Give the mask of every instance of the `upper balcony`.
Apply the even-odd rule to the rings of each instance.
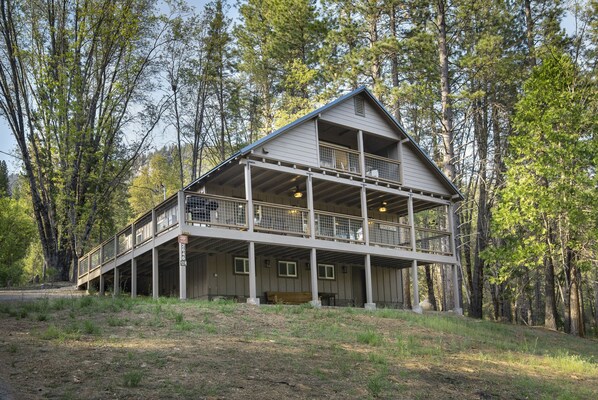
[[[399,148],[400,144],[397,140],[374,135],[319,120],[318,125],[319,155],[319,163],[321,168],[345,173],[358,177],[375,179],[397,184],[402,184],[400,153]]]

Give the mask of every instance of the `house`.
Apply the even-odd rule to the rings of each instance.
[[[257,305],[266,301],[311,302],[315,305],[347,305],[372,309],[378,307],[404,307],[402,269],[411,268],[414,311],[420,311],[417,274],[419,266],[435,263],[453,265],[455,283],[457,266],[453,233],[452,208],[463,196],[367,89],[360,88],[247,146],[81,258],[79,262],[78,287],[95,286],[102,294],[109,283],[115,291],[128,290],[132,295],[177,296],[181,299],[227,297]]]

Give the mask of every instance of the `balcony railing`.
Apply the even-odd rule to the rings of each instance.
[[[114,259],[115,255],[115,238],[112,238],[106,243],[102,246],[102,254],[101,258],[102,260],[102,264],[103,264]]]
[[[254,202],[254,230],[284,234],[303,236],[309,236],[309,213],[307,209],[288,206],[276,205],[268,203],[258,202]]]
[[[397,248],[403,248],[411,250],[412,248],[410,233],[411,229],[409,225],[406,225],[392,222],[376,220],[370,220],[368,225],[369,227],[369,239],[372,244]]]
[[[214,195],[202,194],[194,194],[186,193],[185,199],[186,205],[186,222],[193,225],[214,226],[226,227],[238,229],[247,228],[247,217],[246,213],[247,205],[247,200]]]
[[[380,179],[397,183],[401,183],[400,172],[400,163],[398,160],[394,160],[370,154],[365,154],[365,168],[366,176]]]
[[[320,167],[361,176],[360,152],[343,147],[328,143],[324,143],[320,142],[319,146],[320,152]],[[387,158],[376,155],[364,153],[365,165],[364,172],[367,177],[383,180],[395,183],[401,183],[400,168],[400,161]]]
[[[355,217],[332,213],[318,211],[315,214],[315,223],[316,229],[315,236],[320,239],[333,240],[351,242],[363,242],[363,218]]]
[[[157,208],[155,213],[156,223],[156,233],[159,234],[170,229],[178,224],[178,214],[179,216],[177,198],[175,197],[167,201]]]
[[[361,171],[358,151],[348,149],[341,146],[338,146],[326,143],[320,143],[319,150],[320,148],[320,167],[332,169],[361,176]]]
[[[142,245],[177,226],[181,217],[179,210],[179,196],[173,196],[156,208],[154,212],[149,212],[120,232],[93,249],[79,260],[79,276],[82,276],[104,264],[108,263]],[[185,224],[194,226],[217,227],[241,230],[248,230],[247,211],[247,203],[245,199],[189,192],[184,192],[185,212]],[[311,236],[309,209],[255,201],[254,206],[254,231],[307,237]],[[451,233],[446,227],[446,206],[416,214],[415,245],[418,252],[442,255],[451,255]],[[314,211],[315,238],[361,244],[365,243],[363,232],[366,221],[361,217],[321,211]],[[410,225],[387,221],[371,219],[367,222],[370,244],[395,248],[413,249]]]
[[[416,250],[425,253],[445,255],[451,255],[452,253],[450,243],[450,232],[441,230],[418,227],[415,228],[416,244]]]

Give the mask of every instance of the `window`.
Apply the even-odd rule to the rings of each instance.
[[[249,275],[249,260],[248,258],[240,257],[235,257],[234,260],[234,273],[237,274]]]
[[[279,261],[278,264],[278,275],[281,277],[297,277],[297,263],[293,261]]]
[[[335,280],[334,265],[324,264],[318,264],[318,278],[320,279]]]

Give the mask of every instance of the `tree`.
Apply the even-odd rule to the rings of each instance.
[[[562,270],[565,317],[565,330],[575,334],[583,334],[582,308],[579,293],[581,269],[589,265],[596,252],[596,240],[598,221],[598,195],[596,189],[598,182],[595,172],[598,149],[596,138],[598,131],[598,122],[595,117],[598,105],[596,83],[579,69],[568,55],[553,49],[544,52],[540,65],[536,67],[524,85],[524,95],[517,104],[514,125],[517,133],[511,140],[511,154],[508,159],[505,186],[493,220],[494,233],[505,240],[503,247],[493,249],[489,256],[502,263],[507,273],[525,265],[539,267],[547,261]],[[551,288],[546,286],[547,295]]]
[[[143,110],[141,106],[151,93],[147,78],[157,50],[161,43],[151,0],[120,2],[112,0],[97,0],[40,2],[31,0],[0,0],[1,55],[0,60],[0,107],[16,139],[30,187],[33,210],[46,263],[58,272],[60,279],[67,280],[72,265],[76,273],[77,257],[87,245],[102,205],[114,195],[114,191],[127,176],[129,170],[161,112],[160,104]],[[137,122],[139,136],[135,135],[132,122]]]
[[[0,196],[0,286],[4,286],[8,284],[16,284],[20,283],[23,272],[23,259],[26,255],[34,233],[35,232],[34,223],[28,213],[26,205],[21,201],[7,197]]]
[[[8,171],[7,165],[5,161],[4,160],[0,160],[0,197],[6,196],[10,195],[10,189]]]

